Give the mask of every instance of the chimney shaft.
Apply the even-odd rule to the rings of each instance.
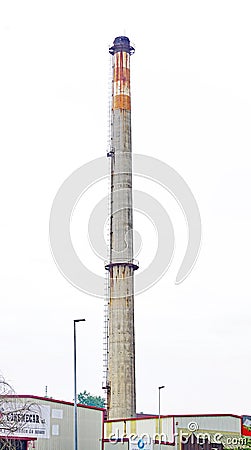
[[[108,370],[108,419],[134,417],[136,413],[135,372],[134,304],[134,272],[138,267],[133,258],[133,231],[132,180],[131,115],[130,74],[130,56],[135,52],[127,37],[121,36],[114,39],[114,45],[109,50],[113,57],[112,121],[111,128],[111,148],[109,154],[111,160],[110,213],[110,260],[106,267],[109,273],[110,294],[108,312],[109,321]]]

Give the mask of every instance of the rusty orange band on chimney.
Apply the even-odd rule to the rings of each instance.
[[[114,61],[113,84],[113,110],[118,109],[131,110],[130,87],[130,55],[126,52],[121,52],[114,53]]]

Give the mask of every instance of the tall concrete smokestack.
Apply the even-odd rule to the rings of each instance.
[[[108,418],[132,417],[136,415],[135,372],[135,347],[134,324],[134,272],[138,267],[133,258],[133,245],[132,170],[131,127],[130,65],[130,56],[135,52],[128,38],[124,36],[116,37],[112,46],[109,51],[112,55],[113,80],[111,122],[111,147],[108,155],[111,159],[110,212],[110,260],[106,267],[109,272],[109,281],[110,291],[109,295],[108,316],[109,321],[108,330],[108,390],[107,394],[108,408]]]

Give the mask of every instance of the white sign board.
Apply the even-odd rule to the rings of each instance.
[[[142,438],[139,439],[134,440],[130,440],[129,445],[129,450],[141,450],[139,449],[148,450],[153,450],[153,446],[152,442],[148,442],[150,441]]]
[[[0,435],[3,436],[9,436],[8,435],[20,437],[41,438],[50,438],[50,406],[46,405],[42,405],[30,402],[22,403],[13,398],[13,401],[9,400],[1,404],[1,420]]]

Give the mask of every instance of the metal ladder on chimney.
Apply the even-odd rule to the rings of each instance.
[[[103,383],[102,388],[107,391],[108,385],[108,368],[109,346],[109,314],[108,310],[109,306],[109,274],[106,270],[105,283],[105,291],[106,291],[104,303],[104,318],[103,339]]]
[[[107,405],[107,399],[109,387],[109,381],[108,372],[109,368],[108,364],[109,354],[109,313],[110,291],[110,280],[109,271],[105,270],[104,303],[104,317],[103,340],[103,380],[102,387],[106,393],[106,407]],[[108,84],[108,118],[107,122],[108,127],[107,142],[107,156],[112,156],[112,112],[113,90],[113,68],[112,63],[113,59],[111,54],[110,57],[109,65]],[[109,261],[110,255],[109,245],[110,235],[110,214],[111,210],[110,205],[110,178],[108,178],[108,202],[107,209],[108,213],[107,230],[107,258]],[[109,177],[110,175],[110,158],[108,158],[108,163]]]

